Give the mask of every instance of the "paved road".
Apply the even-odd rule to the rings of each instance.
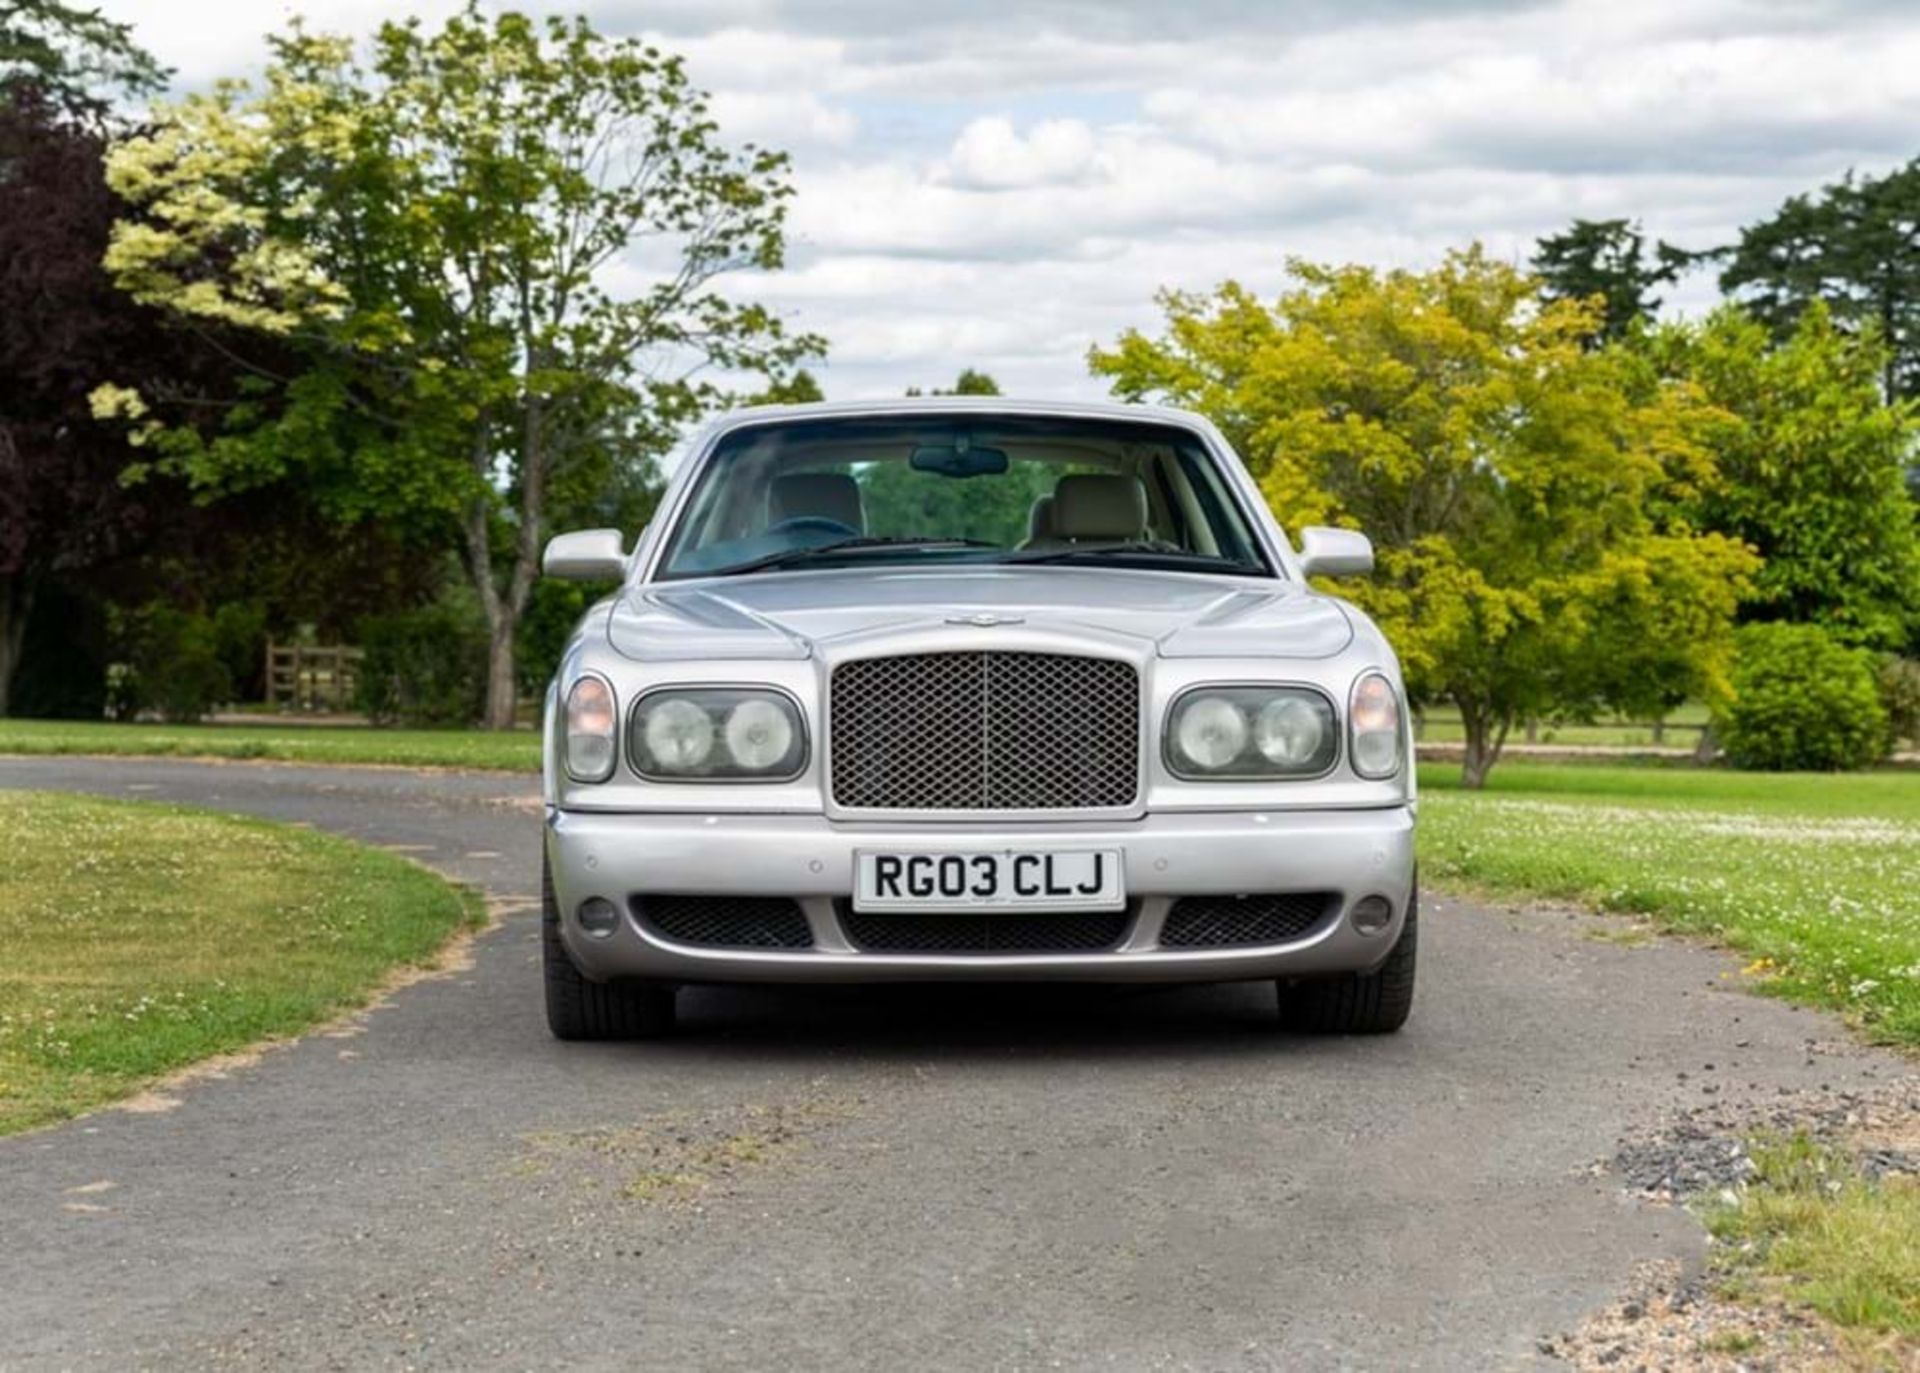
[[[653,1046],[559,1046],[540,1021],[534,893],[538,819],[532,784],[494,777],[245,765],[0,759],[0,784],[170,798],[305,822],[410,851],[522,909],[481,941],[471,970],[408,988],[349,1037],[315,1036],[224,1077],[183,1088],[172,1111],[104,1114],[0,1145],[0,1365],[125,1367],[277,1362],[302,1367],[632,1365],[702,1367],[1503,1367],[1533,1363],[1536,1342],[1615,1294],[1638,1259],[1699,1254],[1699,1233],[1681,1212],[1625,1201],[1613,1179],[1591,1173],[1624,1130],[1716,1091],[1722,1101],[1891,1076],[1897,1064],[1842,1044],[1834,1022],[1730,990],[1725,958],[1685,947],[1625,948],[1578,936],[1584,920],[1429,901],[1419,1004],[1406,1034],[1379,1041],[1291,1039],[1272,1029],[1270,991],[1255,987],[1138,991],[959,988],[691,992],[681,1038]]]

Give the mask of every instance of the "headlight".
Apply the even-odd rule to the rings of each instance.
[[[710,780],[761,781],[784,780],[799,774],[806,761],[806,735],[799,711],[791,699],[778,691],[750,688],[667,688],[648,693],[635,705],[632,735],[633,764],[638,772],[654,780],[683,781]]]
[[[616,756],[615,735],[616,710],[612,689],[603,679],[590,675],[578,679],[569,690],[565,705],[565,764],[568,775],[575,780],[592,783],[604,782],[612,773]]]
[[[1197,688],[1182,695],[1173,705],[1166,734],[1168,763],[1175,775],[1198,780],[1214,779],[1247,780],[1315,776],[1330,770],[1338,750],[1338,734],[1333,705],[1322,693],[1306,687],[1226,686]]]
[[[665,698],[650,705],[642,704],[640,736],[644,756],[661,772],[690,773],[701,769],[713,751],[715,729],[713,720],[702,706],[684,698]]]
[[[746,770],[758,772],[776,768],[790,756],[796,732],[787,709],[764,698],[749,698],[732,707],[727,716],[723,728],[724,741],[736,764]]]
[[[1363,777],[1378,780],[1395,776],[1404,767],[1404,733],[1398,696],[1389,680],[1377,671],[1361,675],[1352,688],[1349,711],[1351,760],[1356,773]]]

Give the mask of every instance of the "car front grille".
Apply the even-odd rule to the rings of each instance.
[[[1337,896],[1330,893],[1274,893],[1249,895],[1185,897],[1175,903],[1165,919],[1160,941],[1163,946],[1181,948],[1248,946],[1283,943],[1303,936],[1323,923],[1338,907]]]
[[[643,926],[665,938],[682,944],[721,948],[811,948],[813,943],[810,925],[796,901],[787,898],[681,895],[644,895],[632,897],[633,911]]]
[[[860,913],[846,901],[835,903],[844,934],[856,949],[866,952],[883,952],[981,955],[1062,952],[1095,952],[1115,948],[1125,939],[1134,918],[1130,910],[1107,912],[1034,912]]]
[[[1139,684],[1133,665],[1109,659],[1026,652],[952,652],[873,658],[842,663],[833,672],[830,732],[834,798],[841,807],[882,810],[1001,811],[1119,808],[1130,805],[1137,795],[1139,772]]]

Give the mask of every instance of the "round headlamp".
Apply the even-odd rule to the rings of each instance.
[[[1242,754],[1250,731],[1247,717],[1238,704],[1220,695],[1198,696],[1178,712],[1173,731],[1176,753],[1194,768],[1211,772],[1227,768]]]
[[[713,717],[700,704],[685,698],[670,697],[642,707],[641,738],[644,756],[651,760],[661,772],[686,773],[696,771],[706,763],[713,750],[715,730]]]
[[[775,767],[789,756],[795,734],[794,726],[787,712],[770,700],[756,697],[743,700],[729,711],[723,730],[725,744],[737,765],[750,771],[762,771]]]
[[[1295,769],[1311,766],[1322,750],[1331,731],[1325,710],[1298,696],[1278,696],[1267,702],[1254,718],[1253,740],[1263,758],[1278,768]]]

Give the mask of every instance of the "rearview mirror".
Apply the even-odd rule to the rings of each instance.
[[[1329,576],[1362,575],[1371,572],[1375,566],[1372,543],[1364,534],[1351,530],[1314,525],[1301,531],[1299,552],[1304,574]]]
[[[586,581],[618,581],[624,576],[626,559],[621,532],[615,529],[597,529],[560,534],[551,539],[544,550],[542,568],[544,575],[555,578]]]
[[[963,436],[950,445],[929,444],[917,446],[910,456],[909,464],[913,470],[960,478],[1003,474],[1009,469],[1009,456],[1003,449],[973,445]]]

